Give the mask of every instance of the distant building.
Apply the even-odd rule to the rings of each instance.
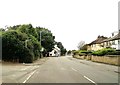
[[[101,42],[106,39],[108,38],[103,36],[98,36],[97,39],[86,45],[89,45],[87,46],[87,50],[94,51],[99,50],[103,48],[103,46],[101,46]]]
[[[59,49],[56,44],[51,52],[49,52],[49,56],[56,56],[57,57],[61,55],[60,47]]]
[[[104,47],[105,48],[109,47],[113,48],[117,50],[120,50],[120,31],[115,35],[112,34],[113,36],[103,41],[102,43]]]
[[[98,36],[98,38],[90,43],[86,45],[89,45],[87,46],[87,50],[94,51],[99,50],[103,48],[113,48],[117,50],[120,50],[120,30],[117,34],[113,34],[112,32],[112,37],[107,38],[107,37],[102,36]]]

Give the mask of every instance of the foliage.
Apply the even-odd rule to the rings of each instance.
[[[113,49],[109,48],[106,48],[96,51],[93,52],[92,55],[101,56],[108,55],[110,53],[114,53],[116,51]]]
[[[106,55],[120,55],[120,50],[115,50],[117,51],[108,52]]]
[[[3,32],[2,39],[2,59],[6,61],[13,61],[19,59],[22,55],[25,49],[23,40],[24,40],[28,37],[23,34],[12,30],[13,31],[8,31],[4,33]]]
[[[73,51],[69,50],[68,49],[67,54],[71,54],[72,52]]]
[[[79,50],[74,50],[73,53],[75,55],[79,55]]]
[[[40,57],[40,51],[41,47],[37,39],[36,40],[37,36],[37,31],[36,33],[34,28],[32,28],[32,25],[18,25],[20,26],[12,27],[8,27],[9,30],[4,32],[2,38],[3,46],[2,44],[3,52],[3,60],[8,61],[14,61],[19,60],[19,62],[23,62],[30,63],[39,58],[37,57]]]
[[[55,36],[53,36],[53,35],[50,30],[49,30],[45,28],[39,27],[35,27],[35,28],[30,24],[22,24],[24,25],[19,25],[7,27],[7,30],[5,30],[1,28],[0,31],[0,38],[2,38],[2,50],[3,48],[2,53],[2,57],[4,61],[10,61],[15,62],[13,61],[18,61],[22,63],[24,62],[25,63],[31,63],[35,60],[36,60],[42,56],[39,56],[43,53],[44,56],[50,52],[54,46],[55,44]],[[66,49],[62,48],[62,53],[64,54],[66,51]],[[41,32],[41,45],[40,42],[40,30]],[[44,51],[42,52],[41,51],[42,46],[44,49]]]
[[[36,27],[36,30],[38,34],[39,36],[40,35],[40,30],[41,32],[41,44],[46,51],[47,53],[53,50],[51,49],[54,48],[55,42],[54,38],[55,40],[55,35],[54,37],[50,30],[40,27]],[[40,36],[37,37],[39,38],[37,38],[38,40],[39,42],[40,40]]]
[[[90,52],[92,51],[82,50],[77,50],[73,52],[74,54],[75,56],[76,54],[81,56],[92,55],[98,56],[111,55],[120,55],[120,51],[118,50],[117,52],[115,49],[109,48],[105,48],[97,51]]]
[[[38,38],[38,35],[36,30],[34,29],[36,28],[32,28],[34,27],[30,24],[27,25],[23,24],[25,25],[20,25],[17,30],[23,33],[25,33],[29,36],[30,35],[35,36],[33,37]]]
[[[6,29],[0,28],[0,32],[4,32],[5,30]]]
[[[65,54],[67,51],[64,47],[61,42],[56,42],[56,43],[58,47],[59,49],[60,47],[61,53],[62,56],[65,55]]]
[[[74,55],[85,56],[92,53],[91,51],[83,50],[77,50],[73,51],[73,53]]]
[[[3,60],[6,61],[18,61],[19,59],[19,62],[23,62],[30,63],[39,58],[41,53],[40,51],[43,46],[44,50],[43,52],[42,52],[44,56],[51,51],[55,44],[55,35],[54,37],[50,30],[46,29],[47,28],[38,27],[34,28],[31,24],[22,24],[24,25],[19,25],[7,27],[7,31],[3,29],[0,29],[0,37],[2,37],[2,41],[3,45],[2,44],[3,54]],[[66,49],[62,48],[61,52],[64,54],[66,51]],[[41,40],[40,39],[40,30],[41,32]],[[41,43],[40,45],[40,40],[41,42]],[[2,35],[3,33],[3,37]]]

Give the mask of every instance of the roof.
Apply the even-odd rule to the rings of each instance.
[[[98,38],[90,43],[89,44],[89,45],[94,44],[98,44],[102,42],[104,42],[102,41],[108,38],[103,36],[98,36]]]
[[[119,33],[110,39],[111,40],[109,41],[114,40],[120,39],[120,31]]]
[[[111,37],[106,39],[105,38],[102,42],[101,40],[101,43],[104,42],[110,41]]]
[[[109,38],[102,41],[105,42],[115,40],[120,39],[120,31],[118,34],[111,38]]]

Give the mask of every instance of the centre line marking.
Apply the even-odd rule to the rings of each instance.
[[[32,72],[23,83],[26,83],[29,78],[30,80],[30,78],[36,71],[36,70]]]
[[[85,76],[83,77],[85,78],[91,82],[95,84],[95,82],[89,78]]]
[[[77,71],[76,69],[72,68],[72,70]]]

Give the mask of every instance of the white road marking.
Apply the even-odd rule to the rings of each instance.
[[[23,83],[26,83],[29,78],[30,80],[30,78],[36,71],[36,70],[32,72]]]
[[[77,71],[76,69],[72,68],[72,70]]]
[[[85,78],[91,82],[95,84],[95,82],[89,78],[85,76],[83,77]]]
[[[23,71],[24,71],[30,68],[32,66],[27,67],[20,70]],[[40,67],[38,66],[33,66],[33,68],[29,70],[33,70],[34,69]]]

